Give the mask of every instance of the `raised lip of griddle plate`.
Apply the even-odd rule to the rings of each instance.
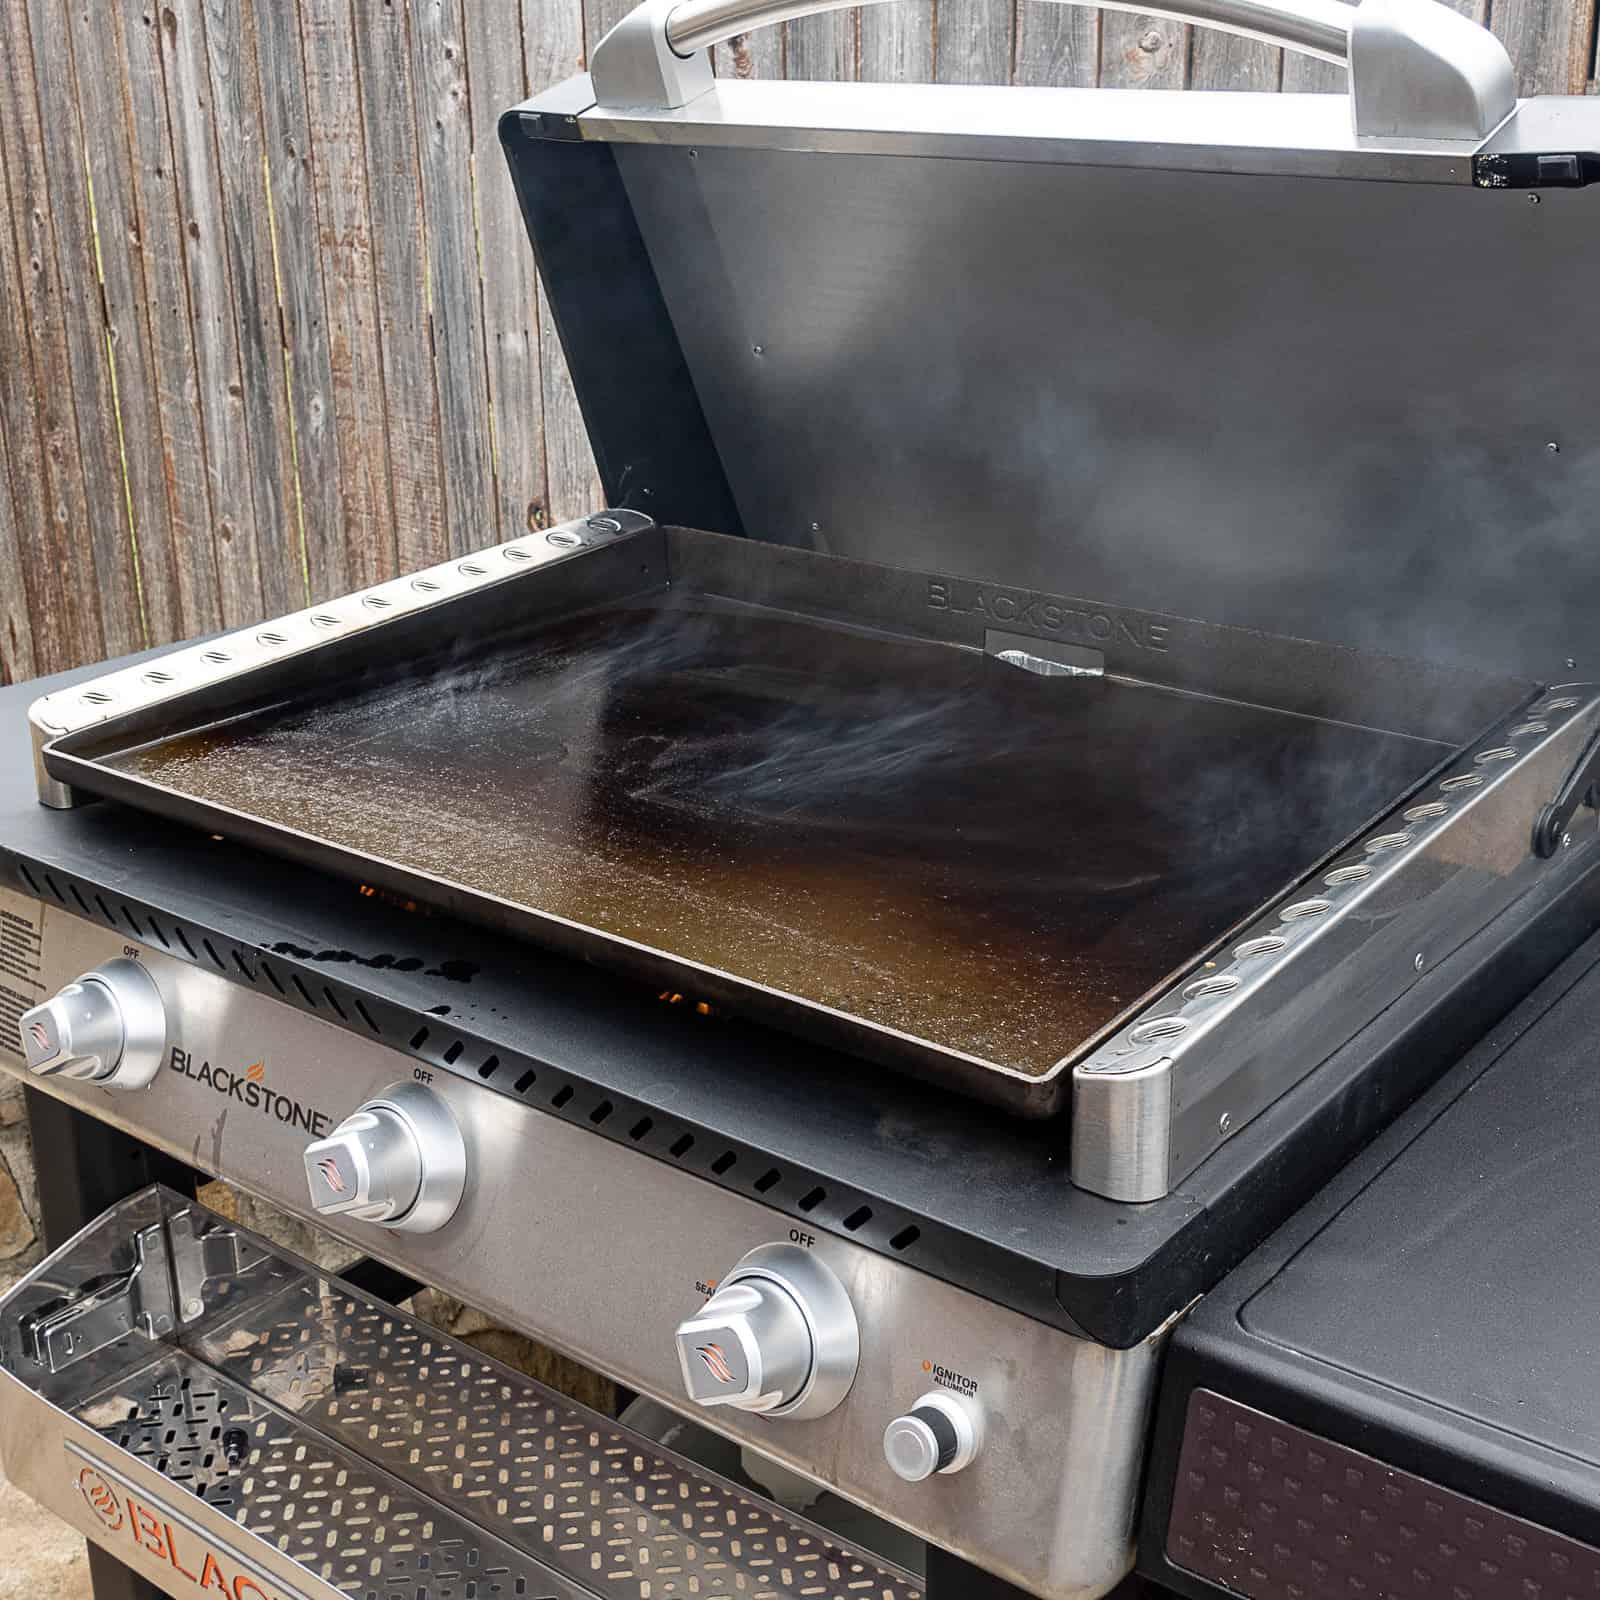
[[[1526,687],[1518,680],[1446,672],[1415,695],[1413,727],[1381,727],[1370,721],[1373,676],[1409,686],[1430,667],[1291,639],[1061,597],[1031,596],[1035,602],[1076,616],[1113,619],[1112,637],[1100,638],[1108,676],[1156,688],[1242,700],[1241,653],[1278,696],[1254,701],[1271,709],[1437,743],[1440,759],[1289,879],[1270,886],[1226,930],[1182,958],[1098,1028],[1079,1039],[1044,1072],[1033,1074],[684,956],[282,824],[200,800],[101,762],[153,742],[284,704],[270,680],[308,671],[307,660],[325,648],[382,662],[386,622],[241,674],[95,721],[44,743],[41,757],[51,778],[204,831],[221,834],[352,880],[377,884],[513,935],[677,989],[858,1055],[1033,1119],[1064,1111],[1072,1091],[1072,1069],[1275,902],[1318,871],[1451,760],[1479,731],[1487,705],[1498,720]],[[728,603],[803,616],[835,626],[982,649],[998,620],[1010,638],[1018,625],[992,605],[961,606],[967,580],[874,566],[695,530],[662,529],[668,560],[662,577],[613,588],[603,599],[638,598],[678,586]],[[1141,667],[1151,626],[1189,629],[1215,650],[1217,659],[1172,658],[1172,682],[1122,668]],[[430,614],[486,602],[504,610],[513,589],[535,582],[530,572],[496,583],[492,602],[480,590],[431,604]],[[573,603],[527,625],[527,631],[594,609],[596,593],[578,581]],[[1308,683],[1282,684],[1283,665],[1306,666]],[[1419,721],[1449,714],[1456,720],[1448,733]],[[570,585],[581,556],[561,563]],[[1342,693],[1353,698],[1330,706],[1318,697]],[[953,603],[929,608],[934,588]],[[198,704],[204,720],[180,715]],[[1313,703],[1283,704],[1297,693]]]

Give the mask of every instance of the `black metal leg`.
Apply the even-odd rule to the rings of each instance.
[[[182,1193],[193,1194],[196,1177],[189,1167],[31,1087],[25,1094],[39,1186],[41,1223],[47,1248],[56,1248],[113,1204],[153,1182],[162,1182]],[[165,1600],[163,1592],[91,1542],[88,1549],[91,1600]]]
[[[39,1186],[41,1223],[47,1248],[56,1248],[116,1202],[156,1181],[187,1194],[194,1194],[195,1175],[187,1166],[31,1087],[25,1092]]]
[[[971,1565],[955,1555],[930,1545],[927,1550],[925,1600],[1030,1600],[1024,1591]]]

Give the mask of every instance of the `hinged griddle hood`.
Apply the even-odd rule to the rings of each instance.
[[[577,80],[507,115],[502,133],[613,509],[45,699],[32,709],[42,794],[53,805],[98,792],[411,896],[1036,1117],[1070,1109],[1073,1180],[1120,1201],[1158,1198],[1522,897],[1580,872],[1595,841],[1589,631],[1600,587],[1588,526],[1600,479],[1589,392],[1597,351],[1587,300],[1600,216],[1586,191],[1600,105],[1506,100],[1499,46],[1422,0],[1319,1],[1292,26],[1275,10],[1200,15],[1352,59],[1355,115],[1338,99],[710,82],[691,53],[754,12],[651,2],[598,48],[595,81]],[[613,103],[655,82],[661,106]]]

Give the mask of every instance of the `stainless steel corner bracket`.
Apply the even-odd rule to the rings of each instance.
[[[41,697],[29,709],[37,790],[43,804],[64,810],[84,798],[48,773],[43,755],[52,740],[125,713],[158,704],[201,687],[244,676],[273,661],[311,652],[335,639],[378,628],[401,617],[444,605],[468,592],[516,580],[536,570],[655,526],[649,516],[617,509],[564,523],[319,605],[172,652]]]
[[[1072,1178],[1078,1186],[1117,1200],[1144,1202],[1163,1197],[1225,1142],[1439,963],[1549,874],[1570,871],[1597,839],[1596,811],[1578,811],[1549,860],[1534,849],[1533,825],[1600,725],[1600,687],[1584,684],[1552,688],[1491,731],[1310,878],[1287,891],[1073,1067]]]
[[[1389,148],[1395,144],[1452,142],[1470,150],[1492,134],[1517,109],[1514,74],[1504,47],[1487,30],[1435,0],[1363,0],[1353,7],[1340,0],[1169,0],[1149,6],[1138,0],[1083,0],[1106,9],[1152,13],[1248,37],[1349,67],[1352,126],[1358,140]],[[591,68],[595,97],[600,107],[674,109],[690,103],[713,88],[708,47],[753,29],[844,7],[856,0],[645,0],[604,37],[594,51]]]

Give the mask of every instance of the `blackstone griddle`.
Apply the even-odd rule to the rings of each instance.
[[[274,1600],[787,1596],[1095,1599],[1128,1574],[1163,1356],[1187,1310],[1425,1092],[1600,922],[1594,277],[1600,101],[1515,99],[1508,59],[1488,33],[1429,0],[1197,0],[1183,15],[1349,63],[1350,99],[713,81],[706,47],[815,5],[649,0],[590,51],[591,72],[505,114],[501,135],[610,508],[229,635],[0,696],[0,727],[32,729],[36,787],[0,768],[0,1065],[29,1077],[52,1256],[0,1305],[0,1458],[13,1479],[158,1582],[199,1547]],[[1178,1534],[1145,1545],[1163,1585],[1276,1600],[1445,1592],[1431,1554],[1401,1583],[1324,1559],[1345,1529],[1322,1496],[1251,1563],[1205,1530],[1262,1527],[1231,1411],[1163,1440]],[[659,1410],[647,1439],[526,1384],[371,1301],[424,1281],[582,1361]],[[187,1198],[197,1170],[323,1223],[371,1258],[345,1286]],[[1480,1569],[1470,1600],[1529,1599]],[[1211,1451],[1244,1476],[1196,1486]]]

